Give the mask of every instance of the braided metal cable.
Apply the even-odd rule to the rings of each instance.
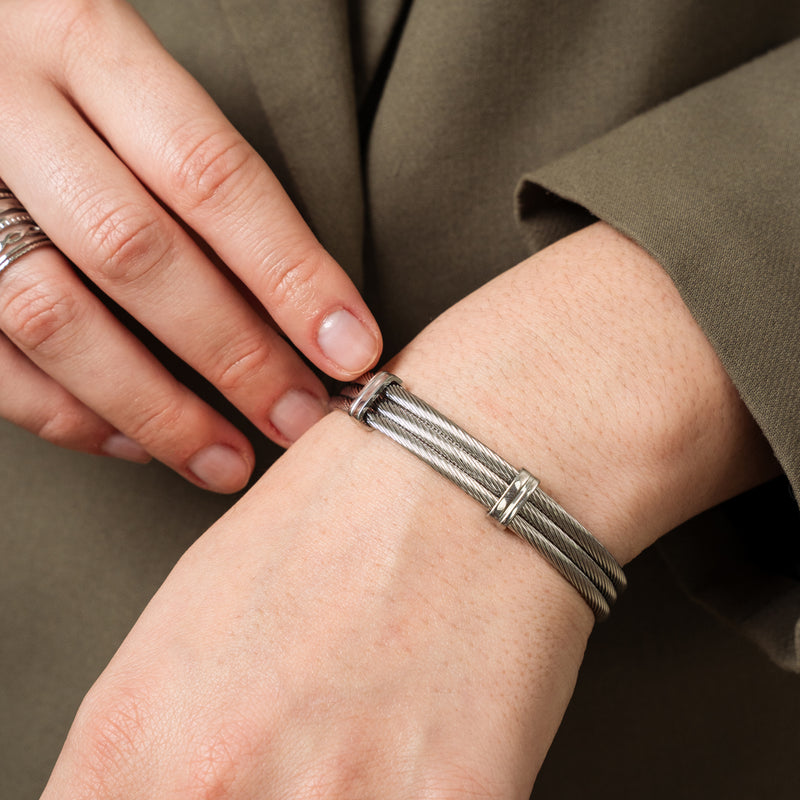
[[[418,416],[438,432],[445,435],[454,443],[463,447],[507,484],[516,473],[512,466],[488,447],[465,431],[424,401],[394,383],[386,388],[385,397],[397,403],[407,411]],[[544,492],[536,490],[531,501],[545,516],[553,520],[558,527],[569,532],[571,538],[585,550],[604,570],[618,592],[623,591],[627,585],[624,572],[608,550],[578,522]],[[529,523],[535,524],[535,520],[528,518]]]
[[[600,564],[613,583],[619,594],[627,588],[627,580],[621,566],[606,548],[582,525],[576,520],[548,495],[538,489],[531,498],[531,503],[552,520]]]
[[[423,444],[432,449],[449,462],[459,473],[475,480],[487,490],[491,499],[488,503],[465,488],[467,492],[484,505],[491,508],[516,473],[512,470],[511,478],[505,481],[487,468],[470,453],[452,446],[425,422],[411,415],[403,408],[388,402],[381,406],[380,415],[368,416],[368,424],[377,429],[379,420],[388,420]],[[526,523],[562,552],[565,557],[588,577],[610,604],[616,600],[617,592],[613,583],[599,565],[571,538],[565,535],[559,527],[536,508],[525,505],[519,513]]]
[[[411,452],[486,507],[491,515],[531,545],[580,593],[599,620],[605,619],[619,592],[626,587],[624,572],[611,554],[584,527],[538,487],[538,481],[525,470],[518,471],[497,454],[419,398],[402,388],[400,379],[388,373],[367,374],[344,387],[330,405],[345,411],[369,427],[378,430]]]
[[[557,570],[568,582],[576,588],[590,607],[598,621],[606,619],[610,611],[609,602],[590,579],[561,551],[545,538],[531,525],[517,517],[508,526],[531,546]],[[487,508],[492,506],[496,498],[475,479],[461,471],[447,459],[428,447],[395,423],[382,415],[373,415],[370,419],[369,425],[400,444]]]

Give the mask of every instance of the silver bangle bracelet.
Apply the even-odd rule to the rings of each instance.
[[[593,611],[598,622],[605,619],[618,595],[626,587],[626,579],[621,567],[607,549],[578,522],[540,488],[539,481],[526,470],[517,470],[494,452],[423,401],[403,388],[400,378],[387,372],[365,375],[343,387],[339,395],[332,399],[331,406],[342,410],[371,429],[378,430],[420,458],[483,505],[493,519],[525,540],[557,570],[581,595]]]

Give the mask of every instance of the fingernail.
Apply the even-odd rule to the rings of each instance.
[[[324,354],[346,372],[361,373],[371,366],[378,354],[379,343],[357,318],[345,309],[340,309],[327,316],[320,327],[318,335],[318,342]]]
[[[326,415],[327,409],[319,399],[310,393],[302,390],[289,390],[273,405],[270,415],[270,421],[279,432],[287,439],[292,442],[296,441],[308,429]]]
[[[191,473],[211,490],[222,493],[231,493],[242,489],[246,484],[251,471],[250,466],[237,451],[227,445],[215,444],[197,452],[189,461],[187,467]]]
[[[105,454],[112,457],[137,463],[146,463],[151,460],[151,456],[143,447],[133,440],[121,433],[115,433],[108,437],[101,446],[101,451]]]

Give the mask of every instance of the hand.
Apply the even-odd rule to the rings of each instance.
[[[86,287],[67,261],[213,384],[267,435],[285,447],[323,415],[327,398],[324,387],[270,323],[270,318],[315,365],[335,378],[353,377],[374,364],[381,348],[378,328],[351,281],[317,242],[266,165],[233,128],[195,81],[169,57],[131,7],[118,0],[88,3],[51,0],[1,0],[3,17],[15,23],[5,26],[0,41],[14,58],[5,59],[0,74],[5,90],[0,101],[0,175],[61,252],[48,247],[28,254],[0,275],[0,374],[3,381],[0,415],[54,442],[84,451],[146,460],[151,454],[197,484],[222,492],[243,487],[254,464],[250,446],[241,432],[175,380]],[[231,270],[257,302],[247,299],[209,249]]]
[[[495,527],[473,501],[396,444],[336,413],[309,432],[179,563],[83,704],[42,800],[103,800],[122,797],[335,798],[526,798],[569,698],[593,617],[577,593],[524,543]],[[766,446],[710,347],[663,272],[645,253],[603,225],[596,225],[548,249],[479,290],[434,321],[390,366],[419,394],[518,466],[527,466],[542,478],[543,487],[625,562],[679,521],[769,476],[776,469]]]
[[[501,533],[485,520],[480,508],[446,484],[430,485],[426,467],[338,413],[309,431],[229,514],[213,527],[173,572],[83,706],[43,800],[110,800],[114,798],[337,798],[524,798],[570,694],[592,617],[579,597],[520,541]]]

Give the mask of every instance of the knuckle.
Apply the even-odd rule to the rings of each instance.
[[[249,168],[255,156],[254,152],[243,138],[233,130],[222,130],[197,132],[195,125],[180,129],[174,136],[171,144],[172,152],[167,160],[171,167],[170,171],[172,188],[176,196],[181,198],[182,205],[195,212],[207,206],[231,199],[248,184],[254,171]]]
[[[316,280],[323,272],[327,257],[321,247],[308,248],[299,256],[295,255],[277,258],[266,270],[262,279],[262,288],[265,297],[269,297],[269,305],[274,308],[302,308],[312,306],[313,297]]]
[[[49,22],[49,30],[57,37],[60,44],[61,63],[65,65],[88,51],[86,47],[103,40],[98,35],[97,26],[104,5],[102,0],[73,0],[69,3],[64,3],[57,0],[49,0],[43,8],[41,20]]]
[[[87,416],[84,411],[75,405],[71,405],[60,408],[52,413],[43,421],[38,424],[34,432],[40,438],[61,447],[72,448],[78,447],[85,442],[87,431]]]
[[[273,356],[273,347],[262,333],[257,335],[224,350],[224,361],[220,361],[214,372],[216,376],[213,382],[220,391],[227,395],[236,393],[252,382],[253,378],[263,374]]]
[[[164,439],[178,440],[182,438],[181,433],[184,429],[186,410],[178,398],[171,398],[157,406],[151,406],[137,410],[136,417],[126,431],[128,435],[147,449],[164,443]]]
[[[55,285],[47,286],[40,282],[35,283],[23,283],[15,292],[13,287],[6,297],[2,311],[4,330],[12,341],[23,350],[32,353],[46,353],[52,356],[58,348],[58,342],[78,320],[80,316],[79,304],[73,296],[67,292],[60,292]]]
[[[87,29],[92,30],[103,9],[109,5],[101,0],[73,0],[68,4],[61,3],[51,0],[49,6],[62,7],[67,6],[65,13],[69,13],[69,18],[72,22],[72,27],[67,29],[67,34],[78,34]]]
[[[100,698],[94,698],[91,691],[79,710],[69,736],[75,751],[80,754],[80,776],[84,785],[95,789],[95,796],[106,797],[111,786],[117,787],[124,774],[130,773],[132,763],[141,759],[146,751],[146,742],[150,733],[150,715],[148,703],[139,691],[127,689],[116,689]]]
[[[189,760],[185,796],[194,800],[227,800],[236,796],[236,785],[238,777],[245,766],[255,761],[257,755],[251,738],[244,725],[226,723],[218,728],[214,733],[195,744]]]
[[[108,0],[38,0],[38,2],[19,3],[18,24],[3,26],[2,36],[6,45],[14,48],[16,58],[14,66],[35,64],[44,70],[44,74],[59,81],[66,78],[67,82],[74,66],[86,61],[87,54],[95,54],[105,43],[107,26],[104,19],[110,10]],[[26,77],[30,74],[27,69],[17,74]]]
[[[127,285],[142,282],[165,261],[172,247],[172,240],[165,227],[149,210],[131,205],[117,205],[109,209],[95,208],[90,212],[87,227],[88,252],[86,262],[94,265],[94,270],[101,278],[116,285]]]

